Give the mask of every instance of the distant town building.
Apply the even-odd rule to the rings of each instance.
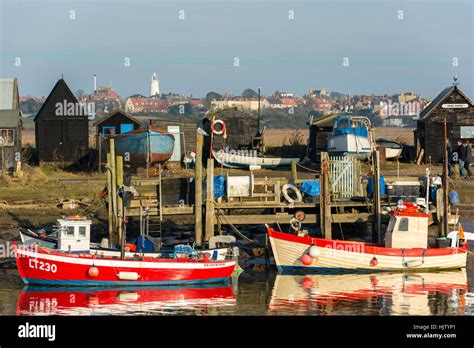
[[[156,96],[160,95],[160,87],[158,78],[156,73],[154,72],[152,75],[150,83],[150,96]]]
[[[139,113],[148,112],[152,113],[163,112],[167,112],[171,102],[157,98],[142,98],[140,97],[136,98],[128,97],[125,103],[125,111],[129,113]]]
[[[258,100],[216,100],[211,102],[211,107],[220,110],[231,107],[235,107],[239,109],[245,110],[256,111],[258,110]],[[263,108],[263,105],[261,105],[261,108]]]
[[[2,162],[7,172],[15,169],[17,161],[20,161],[21,147],[22,114],[20,108],[20,103],[18,87],[18,83],[16,78],[6,78],[4,79],[0,79],[0,146],[3,147],[3,151],[0,151],[0,170],[1,168]],[[2,157],[4,152],[5,158]]]

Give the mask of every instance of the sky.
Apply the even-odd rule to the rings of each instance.
[[[239,95],[244,89],[261,87],[263,96],[277,90],[303,95],[310,89],[326,88],[331,91],[354,94],[381,94],[411,91],[433,98],[444,88],[451,85],[453,76],[457,73],[461,89],[474,99],[474,0],[414,0],[406,1],[384,0],[285,0],[200,0],[136,1],[0,0],[0,77],[18,77],[21,95],[47,96],[61,74],[73,91],[81,89],[88,93],[93,91],[93,75],[97,74],[98,86],[111,86],[123,97],[136,93],[147,95],[152,72],[158,73],[161,91],[203,97],[209,91]]]

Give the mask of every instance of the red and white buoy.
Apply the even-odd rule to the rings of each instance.
[[[303,265],[307,266],[312,264],[313,260],[313,258],[308,254],[304,254],[301,258],[301,263],[302,261]]]
[[[93,266],[88,269],[88,273],[89,277],[94,278],[96,278],[99,274],[99,269],[97,267]]]

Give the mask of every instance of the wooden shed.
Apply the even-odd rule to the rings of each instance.
[[[446,118],[447,124],[447,134],[454,148],[458,139],[468,140],[472,143],[474,140],[474,105],[470,98],[463,93],[456,84],[443,90],[420,114],[420,118],[417,122],[417,128],[415,132],[415,142],[417,157],[423,156],[425,163],[432,162],[439,162],[443,161],[444,151],[444,121]]]
[[[96,127],[96,135],[110,135],[123,134],[137,129],[141,127],[142,125],[138,120],[124,111],[120,110],[113,110],[112,112],[99,118],[99,119],[94,122],[94,126]]]
[[[59,79],[55,85],[39,111],[35,117],[35,135],[36,147],[39,161],[60,162],[74,162],[80,159],[87,154],[89,146],[88,131],[89,120],[86,112],[63,79]]]
[[[333,126],[334,120],[338,115],[333,114],[315,117],[316,115],[313,111],[308,115],[310,116],[309,131],[308,149],[307,153],[309,158],[312,162],[319,163],[320,157],[319,157],[321,152],[326,150],[327,141],[333,130]]]
[[[189,151],[196,151],[196,122],[190,120],[168,119],[150,119],[150,123],[152,127],[160,129],[168,132],[174,135],[175,141],[174,151],[170,161],[181,161],[185,153]]]
[[[22,116],[20,109],[18,86],[17,78],[9,78],[7,79],[0,79],[0,145],[1,149],[0,154],[0,170],[4,167],[6,171],[12,171],[15,169],[17,161],[21,161],[21,131],[23,127]]]
[[[244,149],[248,149],[250,150],[263,148],[263,144],[261,144],[260,138],[257,134],[258,130],[258,119],[256,115],[234,108],[225,108],[227,109],[217,110],[213,112],[209,112],[207,116],[203,120],[203,126],[205,131],[209,134],[211,133],[211,127],[212,117],[215,117],[215,119],[224,121],[226,126],[227,139],[224,140],[222,136],[213,136],[213,147],[216,151],[224,146],[235,150]],[[210,137],[205,137],[204,150],[205,155],[209,154]]]

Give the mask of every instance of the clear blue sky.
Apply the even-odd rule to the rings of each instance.
[[[240,93],[246,88],[262,87],[262,93],[267,95],[276,90],[293,92],[301,95],[311,88],[321,88],[353,94],[376,94],[415,91],[431,98],[452,82],[452,77],[457,71],[463,91],[474,98],[474,19],[473,0],[421,0],[399,1],[378,0],[362,1],[351,0],[265,1],[181,1],[132,1],[0,0],[0,77],[18,77],[21,95],[46,96],[62,73],[73,91],[80,89],[91,93],[93,86],[93,74],[97,73],[99,86],[110,85],[123,97],[136,93],[148,94],[150,76],[155,70],[158,74],[162,92],[173,92],[202,97],[209,91]],[[452,67],[452,57],[458,57],[459,67]],[[21,57],[21,67],[15,67],[15,57]],[[130,57],[130,67],[124,67],[124,57]],[[349,57],[349,67],[343,67],[343,57]],[[240,58],[240,67],[234,67],[234,57]],[[179,20],[179,10],[184,10],[185,20]],[[288,19],[290,10],[294,10],[294,20]],[[75,19],[70,19],[70,10],[75,11]],[[401,9],[404,19],[398,19]]]

